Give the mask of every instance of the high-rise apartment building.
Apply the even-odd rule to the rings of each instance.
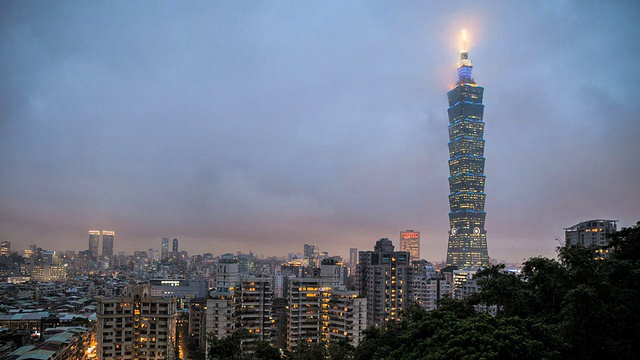
[[[188,330],[190,338],[198,339],[198,344],[200,348],[204,349],[206,342],[206,332],[205,315],[207,298],[191,298],[189,301],[189,313]]]
[[[239,286],[234,290],[235,317],[234,322],[237,329],[244,329],[254,336],[243,340],[243,346],[250,348],[254,341],[265,341],[270,342],[274,326],[271,313],[273,301],[272,278],[249,277],[240,279]]]
[[[424,309],[428,311],[436,309],[439,300],[445,297],[453,297],[453,292],[454,288],[451,282],[448,282],[443,275],[438,273],[435,269],[433,265],[425,261],[417,263],[413,263],[414,270],[413,285],[413,289],[414,301],[420,305]]]
[[[99,245],[100,231],[92,230],[93,231],[89,231],[89,238],[88,249],[95,260],[96,259],[97,259],[99,255]]]
[[[407,251],[410,255],[410,261],[416,261],[420,260],[420,232],[412,230],[407,230],[400,233],[400,251]]]
[[[346,340],[353,346],[358,346],[364,335],[364,331],[367,327],[367,299],[359,296],[357,291],[331,290],[327,310],[329,322],[326,330],[329,343],[337,343],[342,340]],[[326,323],[326,316],[323,312],[324,323]]]
[[[246,329],[252,336],[242,341],[242,345],[245,350],[252,351],[252,344],[257,340],[271,342],[274,325],[271,312],[273,301],[272,279],[260,277],[239,277],[237,259],[221,259],[218,265],[217,280],[217,287],[206,300],[205,315],[205,333],[221,338],[228,336],[235,330]]]
[[[565,239],[567,245],[579,245],[590,246],[594,245],[600,247],[608,245],[608,236],[616,232],[617,230],[617,220],[605,220],[600,219],[596,220],[587,220],[568,228],[565,228]]]
[[[288,303],[287,332],[287,345],[289,349],[294,349],[303,343],[319,343],[321,336],[319,331],[320,325],[321,307],[324,299],[328,299],[328,294],[329,288],[322,288],[319,278],[289,278]]]
[[[360,251],[356,283],[360,296],[367,298],[367,325],[383,324],[388,321],[399,320],[402,312],[407,310],[413,300],[412,289],[413,270],[410,264],[408,251],[395,251],[392,242],[387,238],[382,238],[375,243],[374,251]]]
[[[236,308],[233,302],[235,289],[238,285],[240,281],[238,270],[238,264],[237,260],[231,259],[220,259],[217,269],[215,290],[210,292],[210,296],[206,299],[205,324],[205,334],[212,334],[219,339],[230,335],[235,329],[235,325],[233,316]],[[208,353],[208,346],[204,350]]]
[[[484,129],[483,110],[483,87],[477,85],[472,76],[472,63],[469,59],[464,38],[463,38],[463,48],[458,66],[458,80],[453,89],[448,92],[449,142],[449,196],[450,210],[449,214],[450,224],[447,254],[447,265],[454,265],[460,268],[474,268],[485,267],[489,265],[485,224],[485,179],[484,168],[485,164],[484,149],[485,140],[483,138]]]
[[[295,349],[303,344],[327,344],[345,339],[352,345],[357,346],[362,337],[367,325],[366,299],[359,296],[357,292],[337,289],[325,285],[326,279],[312,278],[290,278],[287,302],[286,327],[286,341],[288,349]],[[326,269],[331,273],[336,273],[330,269]],[[328,282],[335,282],[335,279]]]
[[[177,298],[163,298],[150,296],[148,286],[133,286],[126,289],[124,296],[106,298],[98,296],[97,309],[97,336],[98,344],[97,349],[98,359],[146,360],[167,359],[173,358],[175,353],[176,339],[177,305]]]
[[[103,241],[102,256],[105,258],[112,258],[114,254],[114,244],[115,232],[111,231],[102,231],[102,243]]]
[[[616,232],[617,232],[617,220],[607,220],[598,219],[594,220],[587,220],[568,228],[565,228],[565,240],[567,245],[597,246],[598,258],[607,258],[610,250],[606,248],[610,241],[609,236]]]
[[[161,259],[163,260],[168,258],[169,256],[169,238],[162,238],[161,247]]]

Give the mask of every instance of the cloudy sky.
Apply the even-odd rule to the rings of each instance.
[[[460,29],[467,29],[475,80],[485,88],[487,228],[490,257],[518,262],[535,255],[553,256],[564,228],[592,218],[617,219],[620,226],[630,226],[640,219],[640,70],[640,4],[636,1],[575,1],[538,2],[348,1],[181,2],[147,1],[70,2],[1,1],[0,9],[0,240],[9,240],[16,251],[33,243],[50,250],[86,250],[89,229],[116,231],[115,252],[159,248],[161,237],[179,237],[182,247],[192,253],[241,251],[267,255],[301,252],[306,242],[332,254],[347,255],[348,248],[371,249],[378,238],[388,236],[397,244],[400,230],[414,229],[422,232],[422,257],[437,261],[445,258],[448,227],[447,92],[455,82]]]

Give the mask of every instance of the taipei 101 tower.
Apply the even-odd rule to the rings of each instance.
[[[485,224],[485,204],[484,143],[483,134],[484,130],[483,109],[483,87],[477,85],[472,76],[473,67],[466,49],[466,33],[462,31],[463,47],[457,67],[458,80],[453,89],[448,92],[449,142],[449,196],[450,210],[449,214],[450,224],[447,254],[447,265],[454,265],[461,269],[475,269],[489,265]]]

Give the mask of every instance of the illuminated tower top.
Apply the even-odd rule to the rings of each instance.
[[[457,71],[458,73],[458,84],[468,83],[475,84],[475,82],[472,77],[472,72],[473,66],[471,60],[468,59],[468,53],[466,45],[466,31],[462,29],[462,49],[460,55],[460,60],[458,63]]]

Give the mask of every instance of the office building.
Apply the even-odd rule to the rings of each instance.
[[[169,256],[169,238],[162,238],[161,247],[161,260],[167,259]]]
[[[410,264],[408,251],[395,251],[392,242],[387,238],[382,238],[376,242],[373,251],[360,251],[356,283],[360,296],[367,299],[367,325],[370,326],[396,320],[400,320],[402,312],[407,310],[413,299],[412,289],[413,270]]]
[[[46,282],[55,281],[55,282],[67,280],[67,266],[54,263],[45,263],[33,265],[31,272],[31,281],[40,282]]]
[[[114,244],[115,232],[111,231],[102,231],[102,243],[103,241],[102,254],[103,258],[107,259],[111,259],[113,257],[114,253]]]
[[[475,269],[488,266],[489,262],[485,224],[485,179],[484,168],[485,164],[484,147],[483,90],[472,78],[472,63],[469,59],[464,38],[463,48],[458,66],[458,80],[453,89],[448,92],[449,142],[449,198],[450,210],[449,215],[450,223],[447,254],[447,265],[454,265],[461,269]]]
[[[420,233],[416,231],[412,230],[407,230],[400,233],[400,251],[405,251],[409,253],[411,262],[420,260]]]
[[[100,231],[92,230],[93,231],[89,231],[89,238],[88,249],[90,252],[93,259],[98,259],[99,253],[99,245]]]
[[[173,256],[177,256],[179,252],[179,242],[177,238],[174,238],[172,241],[172,253],[175,255]]]
[[[356,272],[356,268],[358,263],[358,249],[356,248],[350,248],[349,253],[349,276],[355,276]]]
[[[11,253],[11,243],[8,241],[4,241],[0,243],[0,256],[9,256]]]
[[[305,258],[311,259],[316,251],[316,249],[315,245],[305,244],[304,245],[303,250],[303,254]]]
[[[126,289],[122,297],[98,297],[97,304],[97,351],[99,359],[144,360],[171,359],[175,353],[176,339],[177,304],[176,298],[158,298],[150,295],[148,286],[132,286]]]

